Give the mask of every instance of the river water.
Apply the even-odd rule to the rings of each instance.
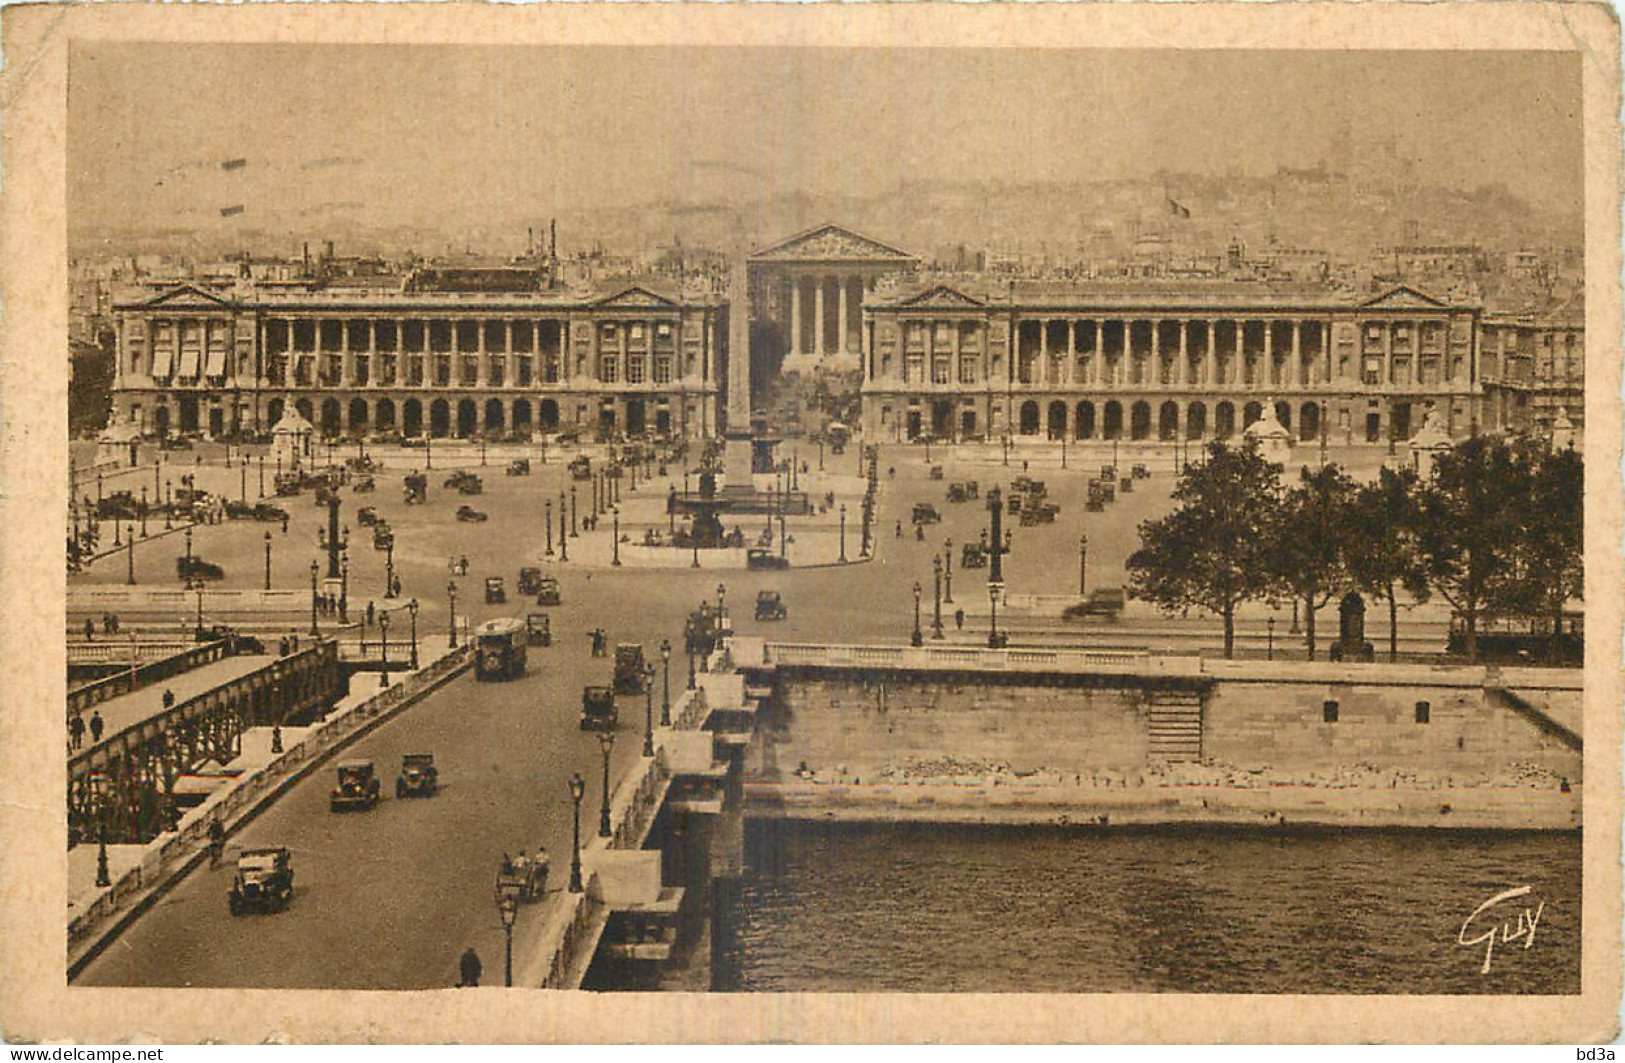
[[[720,916],[713,989],[752,991],[1065,991],[1369,993],[1578,993],[1580,977],[1581,835],[1574,833],[1371,831],[1272,832],[1214,829],[1088,831],[1074,828],[824,824],[751,821],[746,834],[746,874]],[[1540,907],[1534,936],[1497,944],[1484,974],[1486,944],[1461,945],[1493,928],[1516,936],[1520,915]],[[1462,928],[1476,907],[1504,891],[1528,886],[1529,893],[1503,901]]]

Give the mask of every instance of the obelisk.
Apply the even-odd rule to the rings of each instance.
[[[749,305],[747,271],[743,252],[736,252],[732,265],[729,289],[728,384],[723,460],[725,480],[728,487],[752,487],[752,450]]]

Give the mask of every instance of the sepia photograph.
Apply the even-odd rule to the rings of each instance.
[[[1595,263],[1587,203],[1617,209],[1617,160],[1588,154],[1587,93],[1617,91],[1617,57],[1568,46],[1339,46],[1335,36],[1215,48],[1037,33],[1053,10],[913,46],[905,39],[767,32],[738,9],[709,16],[735,33],[502,34],[493,13],[471,34],[341,33],[72,33],[60,50],[61,328],[12,347],[52,383],[5,405],[51,404],[35,459],[7,456],[57,502],[7,517],[6,576],[61,598],[27,626],[48,704],[28,711],[40,787],[47,954],[35,977],[65,1001],[101,989],[163,990],[164,1010],[216,990],[420,991],[469,1015],[497,988],[746,1007],[777,994],[987,995],[1242,1001],[1413,998],[1544,1002],[1549,1019],[1618,987],[1618,512],[1618,340],[1616,256]],[[839,1029],[776,1034],[668,1024],[664,1037],[842,1039]],[[541,1039],[644,1040],[606,1018]],[[13,522],[47,526],[39,553],[20,549]],[[1442,1038],[1418,1020],[1365,1039]]]

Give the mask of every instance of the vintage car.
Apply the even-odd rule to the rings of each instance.
[[[359,475],[352,481],[352,491],[358,493],[370,493],[375,491],[376,487],[376,483],[374,477],[370,475]]]
[[[517,618],[497,618],[481,624],[474,632],[476,681],[483,681],[519,678],[525,675],[528,635],[526,627]]]
[[[176,557],[176,569],[177,577],[184,581],[216,581],[224,578],[224,572],[220,566],[203,560],[195,555],[189,556]]]
[[[506,475],[511,476],[526,476],[531,474],[531,465],[529,459],[515,459],[509,463],[506,469]]]
[[[540,579],[536,596],[537,605],[561,605],[562,597],[559,582],[556,578],[544,576]]]
[[[532,612],[527,614],[525,621],[527,642],[532,646],[550,646],[552,642],[550,626],[550,616],[545,613]]]
[[[358,457],[347,457],[344,462],[345,467],[356,472],[375,472],[382,467],[380,463],[371,457],[363,455]]]
[[[747,552],[747,570],[783,570],[791,567],[788,558],[779,556],[776,552],[770,549],[756,548],[749,548]]]
[[[639,644],[620,643],[615,647],[614,691],[618,694],[643,694],[645,687],[645,670],[643,646]]]
[[[1100,471],[1100,479],[1108,482],[1117,480],[1117,471],[1115,465],[1102,465]]]
[[[378,803],[381,793],[381,785],[375,773],[373,761],[364,759],[352,759],[339,762],[337,766],[337,784],[330,793],[330,812],[337,812],[349,810],[370,810]]]
[[[517,582],[517,591],[522,595],[531,596],[537,594],[541,590],[542,569],[535,567],[522,567],[519,572]]]
[[[461,505],[455,513],[456,520],[464,522],[485,522],[489,518],[485,512],[477,510],[467,505]]]
[[[754,612],[754,618],[759,621],[783,620],[787,618],[787,610],[778,591],[770,590],[763,590],[757,593]]]
[[[584,481],[592,479],[591,461],[587,456],[581,455],[571,461],[568,467],[572,479]]]
[[[534,855],[523,852],[499,866],[497,881],[497,893],[506,896],[510,895],[522,902],[533,902],[542,898],[545,894],[550,864],[545,848],[539,847]]]
[[[426,474],[418,472],[408,474],[405,478],[403,490],[404,499],[407,504],[424,504],[426,500],[428,481]]]
[[[378,522],[378,516],[375,507],[367,506],[369,507],[362,507],[357,511],[356,518],[357,522],[362,526],[370,527],[375,526]]]
[[[373,527],[373,545],[376,550],[389,550],[393,545],[394,540],[393,533],[386,521],[381,520]]]
[[[432,753],[411,753],[403,755],[402,766],[395,785],[395,794],[397,798],[412,796],[434,796],[438,788],[438,773]]]
[[[1085,600],[1066,607],[1062,614],[1063,620],[1079,620],[1093,618],[1101,618],[1111,620],[1118,619],[1126,604],[1127,596],[1122,588],[1098,588],[1089,594]]]
[[[580,730],[614,731],[617,724],[617,712],[614,689],[608,686],[590,685],[583,688]]]
[[[505,583],[504,578],[497,576],[492,576],[485,579],[485,602],[489,604],[506,603]]]
[[[970,500],[974,497],[970,492],[965,484],[961,482],[954,482],[949,485],[946,498],[949,503],[962,503]]]
[[[961,568],[974,569],[987,568],[989,561],[989,553],[987,549],[978,543],[964,543],[961,548]]]
[[[1145,479],[1150,477],[1150,473],[1148,467],[1142,463],[1137,463],[1131,466],[1131,479]]]
[[[939,481],[944,479],[944,470],[942,465],[931,465],[928,474],[930,480]]]
[[[929,503],[917,503],[913,506],[911,519],[914,524],[939,524],[942,518],[935,506]]]
[[[290,472],[275,475],[273,483],[275,494],[279,496],[296,496],[304,485],[303,477],[298,473]]]
[[[243,850],[239,855],[237,865],[228,899],[230,913],[235,916],[248,912],[280,911],[286,908],[294,893],[293,874],[289,849],[282,847],[264,847]]]

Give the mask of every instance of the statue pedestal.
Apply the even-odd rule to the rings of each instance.
[[[752,460],[753,448],[752,437],[749,433],[737,434],[729,433],[725,439],[723,457],[723,470],[726,482],[731,487],[753,488],[752,469]]]

